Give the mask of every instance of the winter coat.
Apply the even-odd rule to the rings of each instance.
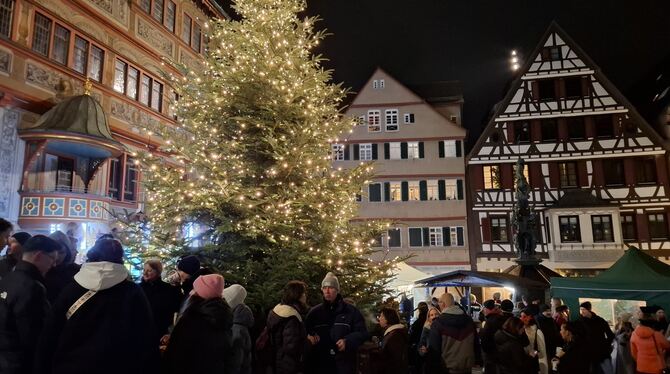
[[[54,303],[62,290],[73,281],[74,277],[80,270],[80,265],[73,263],[64,263],[49,270],[45,277],[45,284],[47,291],[47,297],[50,303]]]
[[[636,363],[636,369],[638,372],[655,374],[660,373],[665,366],[664,352],[670,349],[670,344],[661,333],[650,327],[640,324],[635,329],[631,337],[631,354]]]
[[[288,305],[278,304],[270,312],[267,319],[267,327],[271,333],[275,349],[274,374],[290,374],[301,373],[303,370],[303,362],[306,345],[306,332],[302,317],[295,307]]]
[[[543,335],[546,347],[546,351],[547,357],[549,361],[555,356],[557,347],[562,346],[563,342],[560,333],[559,329],[557,328],[553,318],[549,317],[539,314],[536,318],[537,326],[541,331]]]
[[[510,316],[497,313],[491,313],[485,317],[485,322],[484,327],[480,329],[479,335],[481,340],[481,348],[484,354],[484,360],[486,364],[495,364],[496,360],[496,354],[495,333],[503,328],[502,326]]]
[[[10,255],[6,255],[1,259],[0,260],[0,279],[1,279],[11,272],[14,268],[18,262],[18,261],[14,256]]]
[[[140,285],[149,303],[153,316],[155,328],[155,341],[158,342],[162,336],[168,333],[168,329],[173,323],[175,313],[178,313],[181,303],[183,297],[179,288],[171,285],[159,279],[152,281],[142,281]]]
[[[581,340],[577,339],[565,344],[563,348],[564,354],[560,359],[558,366],[558,374],[589,374],[591,367],[590,353],[588,352],[587,340]]]
[[[382,343],[380,355],[378,357],[380,361],[379,363],[380,373],[389,374],[407,374],[409,369],[408,362],[408,336],[406,328],[401,324],[397,324],[388,327],[384,333],[384,337]]]
[[[434,319],[431,326],[428,344],[428,351],[426,363],[426,369],[433,373],[440,373],[447,372],[451,374],[470,373],[473,366],[479,362],[479,340],[473,320],[460,307],[453,305],[443,310],[441,315]]]
[[[425,316],[424,318],[419,317],[412,323],[409,332],[409,354],[408,358],[411,365],[417,365],[421,362],[418,350],[420,346],[419,344],[421,337],[426,320]]]
[[[158,344],[154,341],[153,322],[149,305],[144,294],[138,285],[127,280],[128,272],[123,265],[110,262],[90,262],[84,264],[74,278],[75,281],[62,290],[55,303],[41,339],[37,356],[38,369],[35,373],[44,374],[81,374],[94,372],[102,374],[129,373],[155,373],[159,365]],[[88,290],[96,292],[78,308],[68,320],[66,313]]]
[[[227,373],[232,360],[232,333],[233,317],[229,306],[223,298],[205,300],[191,297],[186,303],[192,302],[184,311],[174,327],[164,354],[163,367],[163,372],[169,374],[184,374]]]
[[[525,328],[525,332],[528,339],[530,343],[524,348],[527,354],[533,351],[537,350],[538,352],[537,358],[539,365],[539,374],[549,374],[549,362],[546,344],[544,335],[542,331],[538,329],[537,325],[531,325],[526,327]]]
[[[632,331],[623,328],[616,332],[616,336],[615,340],[617,344],[616,364],[615,369],[615,373],[620,374],[633,374],[635,371],[635,364],[632,358],[630,340],[632,335]]]
[[[0,280],[0,373],[6,374],[25,373],[30,372],[33,363],[38,340],[50,310],[46,295],[46,290],[43,284],[44,279],[37,268],[31,263],[19,261],[14,270]]]
[[[419,349],[419,351],[421,347],[428,347],[428,341],[430,334],[430,325],[424,325],[419,343],[417,349]]]
[[[252,366],[252,343],[249,329],[253,327],[254,323],[254,319],[253,314],[250,308],[244,304],[238,304],[233,310],[232,342],[233,354],[231,365],[227,373],[234,374],[251,374]]]
[[[603,318],[593,313],[591,318],[580,317],[579,321],[582,323],[587,333],[587,338],[591,353],[592,361],[597,363],[609,358],[612,350],[612,343],[615,337],[608,324]]]
[[[355,372],[356,354],[359,347],[368,337],[368,333],[364,318],[358,309],[342,300],[342,296],[338,295],[333,302],[326,301],[312,308],[305,318],[305,326],[308,334],[319,336],[319,342],[308,350],[306,364],[308,373],[329,374],[327,373],[350,374]],[[341,352],[337,349],[336,342],[341,339],[346,339],[345,351]]]
[[[533,357],[529,356],[525,349],[525,339],[520,335],[513,335],[504,330],[500,330],[496,332],[494,337],[497,349],[498,369],[498,374],[537,374],[534,371],[535,366]]]

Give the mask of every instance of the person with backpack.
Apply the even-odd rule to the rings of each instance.
[[[266,362],[272,374],[294,374],[303,372],[305,347],[307,343],[307,335],[302,316],[306,312],[307,285],[303,282],[294,280],[287,283],[284,288],[281,303],[275,306],[269,313],[265,332],[268,340],[264,351],[269,352]]]

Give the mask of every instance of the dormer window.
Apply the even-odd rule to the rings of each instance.
[[[556,46],[551,46],[553,47],[546,47],[542,49],[541,55],[542,61],[554,61],[561,60],[562,56],[560,47]]]

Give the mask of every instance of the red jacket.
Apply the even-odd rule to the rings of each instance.
[[[661,373],[665,366],[665,361],[664,356],[665,350],[670,350],[670,344],[662,334],[647,326],[639,325],[634,331],[631,338],[631,351],[633,359],[636,361],[636,371],[643,373],[657,374]]]

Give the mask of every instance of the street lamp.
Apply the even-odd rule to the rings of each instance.
[[[520,67],[520,61],[518,56],[516,50],[512,50],[511,53],[510,63],[511,65],[511,69],[514,71],[518,70]]]

